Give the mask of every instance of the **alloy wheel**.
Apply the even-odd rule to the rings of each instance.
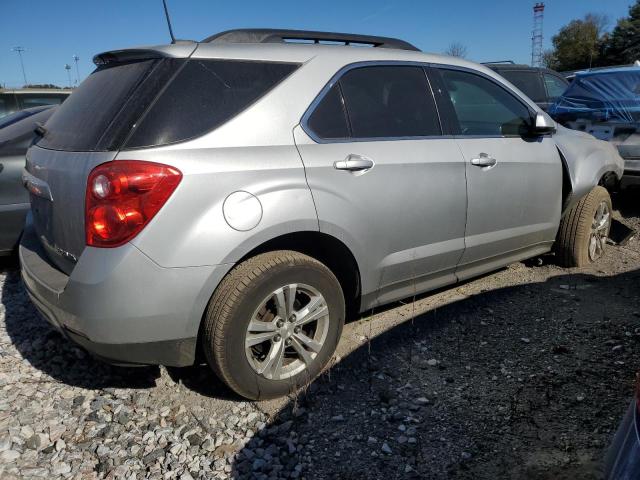
[[[314,360],[324,345],[329,329],[329,311],[325,298],[313,287],[303,284],[288,284],[274,291],[261,302],[251,318],[245,336],[245,351],[247,359],[255,372],[270,380],[282,380],[293,376],[305,370]]]
[[[592,262],[597,260],[603,255],[611,224],[611,214],[607,202],[602,201],[599,205],[593,218],[591,232],[589,240],[589,257]]]

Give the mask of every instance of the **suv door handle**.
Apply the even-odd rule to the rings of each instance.
[[[497,164],[497,160],[489,155],[485,153],[480,153],[478,158],[471,158],[471,164],[475,166],[484,167],[492,167]]]
[[[375,166],[375,163],[370,159],[360,155],[354,154],[349,154],[345,160],[339,161],[334,162],[334,168],[338,170],[357,171],[369,170]]]

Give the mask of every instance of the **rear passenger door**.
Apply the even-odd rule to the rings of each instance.
[[[532,136],[530,132],[534,114],[523,100],[492,78],[467,69],[441,67],[431,70],[432,82],[438,86],[440,111],[447,119],[466,160],[468,204],[465,240],[466,246],[457,274],[461,280],[549,250],[555,238],[560,218],[562,183],[561,160],[552,136]]]
[[[373,306],[374,300],[383,303],[455,281],[455,268],[464,248],[466,193],[464,160],[454,140],[443,137],[431,89],[424,69],[420,65],[377,64],[373,65],[354,65],[337,75],[320,94],[294,132],[316,206],[321,230],[340,239],[353,250],[360,263],[364,307]]]

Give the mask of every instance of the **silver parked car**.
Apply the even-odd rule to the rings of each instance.
[[[43,138],[29,150],[23,181],[31,193],[31,213],[20,248],[23,281],[36,307],[65,335],[98,356],[115,363],[186,366],[198,361],[198,351],[233,390],[251,399],[281,396],[315,378],[331,358],[346,318],[372,307],[457,282],[554,249],[562,265],[581,266],[601,256],[611,221],[611,201],[601,182],[622,176],[622,160],[610,144],[558,126],[528,98],[488,68],[456,58],[423,54],[406,42],[385,38],[316,32],[253,30],[224,32],[203,41],[108,52],[95,56],[96,69],[46,123]]]
[[[0,118],[0,256],[12,254],[16,249],[29,207],[29,193],[23,188],[21,179],[27,150],[31,145],[36,135],[34,131],[39,123],[45,122],[51,115],[56,107],[46,106],[41,106],[22,110]]]

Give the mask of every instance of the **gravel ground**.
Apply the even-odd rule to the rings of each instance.
[[[14,259],[0,262],[0,478],[274,478],[341,479],[446,478],[599,479],[603,454],[629,401],[640,352],[640,239],[636,238],[623,247],[610,247],[604,260],[586,269],[563,270],[547,260],[519,263],[483,278],[374,312],[346,326],[334,366],[303,393],[278,401],[254,403],[242,401],[226,389],[204,366],[185,369],[111,367],[98,362],[68,342],[37,317],[22,288]],[[618,200],[618,219],[640,231],[640,195]]]

